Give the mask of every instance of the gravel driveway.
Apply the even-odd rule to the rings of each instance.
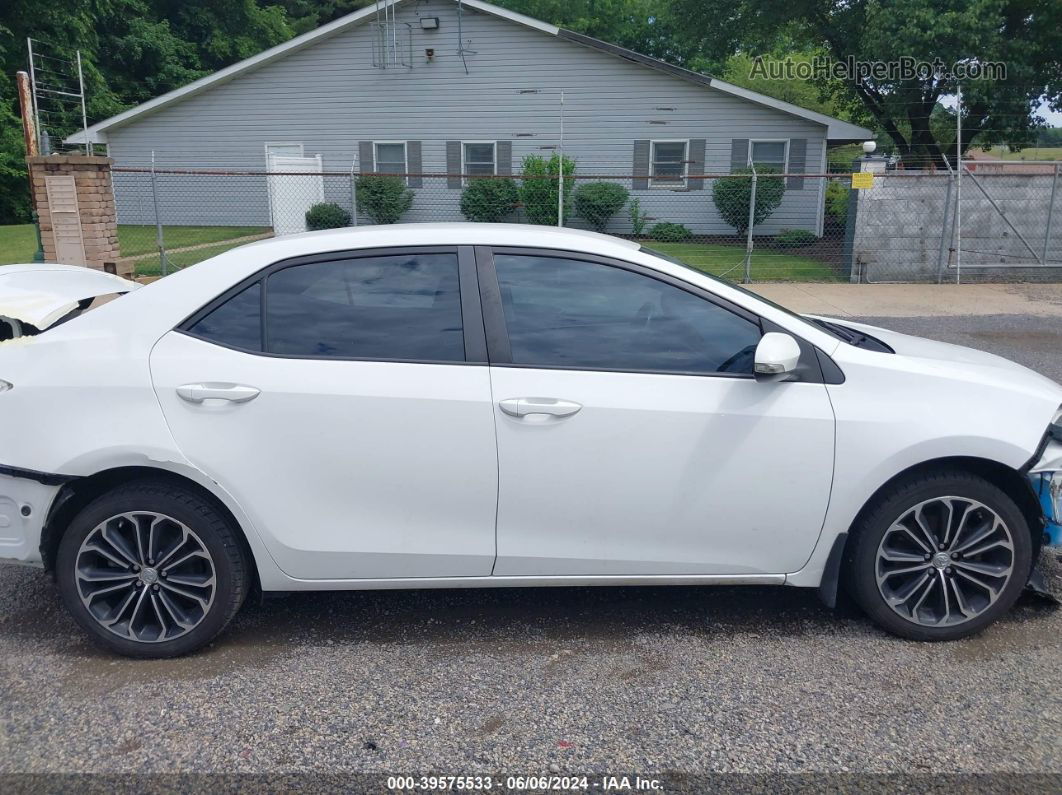
[[[617,772],[659,775],[716,772],[974,772],[1055,774],[1055,779],[999,779],[1028,790],[1062,785],[1062,612],[1026,597],[1010,616],[978,638],[930,646],[891,638],[859,616],[830,614],[810,591],[785,588],[635,588],[301,594],[247,606],[215,647],[185,660],[137,662],[111,657],[88,645],[59,606],[52,583],[35,570],[3,565],[0,578],[0,772],[355,772],[484,774]],[[1062,324],[1055,320],[1005,316],[972,318],[888,318],[879,325],[1000,352],[1062,381]],[[1050,562],[1051,587],[1062,593],[1062,569]]]

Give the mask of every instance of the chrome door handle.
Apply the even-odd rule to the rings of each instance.
[[[236,403],[243,403],[255,399],[260,393],[259,389],[249,386],[225,383],[199,383],[179,386],[176,391],[179,397],[190,403],[200,403],[210,399],[221,400]]]
[[[575,402],[550,398],[527,397],[505,399],[499,402],[500,409],[505,413],[511,416],[520,418],[532,415],[546,415],[561,418],[573,415],[582,409],[582,405]]]

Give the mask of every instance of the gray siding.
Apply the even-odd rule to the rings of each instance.
[[[518,175],[522,157],[532,153],[549,154],[558,142],[560,89],[565,90],[564,151],[576,159],[578,174],[631,175],[635,140],[690,139],[699,160],[702,139],[705,175],[729,172],[733,139],[806,139],[806,170],[816,172],[823,155],[825,127],[492,16],[464,10],[468,74],[458,54],[456,8],[453,3],[431,0],[401,6],[398,21],[412,23],[413,69],[372,69],[369,28],[362,24],[108,132],[111,154],[120,166],[148,166],[154,150],[157,167],[264,170],[267,142],[302,142],[306,155],[321,154],[325,170],[348,173],[358,160],[358,141],[419,140],[423,170],[441,173],[447,170],[447,140],[495,140],[511,142],[513,169]],[[159,183],[163,217],[167,223],[269,224],[269,211],[264,178],[165,178]],[[650,188],[636,192],[651,218],[685,223],[698,234],[727,234],[733,231],[719,220],[711,201],[711,179],[702,190],[679,191]],[[816,230],[819,213],[819,180],[804,179],[802,189],[788,191],[781,207],[756,233],[772,233],[789,226]],[[426,179],[404,221],[459,220],[458,191],[444,179]],[[142,178],[119,176],[114,180],[122,222],[149,222]],[[349,205],[349,183],[342,178],[325,180],[326,197]],[[421,31],[417,16],[439,16],[439,31]],[[614,218],[612,232],[630,231],[625,212]],[[434,48],[434,60],[427,62],[425,48]]]

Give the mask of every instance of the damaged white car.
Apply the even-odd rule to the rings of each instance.
[[[670,584],[757,584],[818,588],[829,605],[843,586],[878,625],[907,638],[945,641],[981,630],[1015,603],[1045,543],[1058,543],[1062,476],[1062,386],[997,356],[841,321],[803,317],[626,240],[570,230],[486,224],[414,225],[337,230],[278,238],[235,249],[143,288],[104,274],[42,265],[0,267],[0,556],[47,568],[74,618],[95,639],[119,654],[170,657],[202,647],[222,631],[250,592],[344,589]]]

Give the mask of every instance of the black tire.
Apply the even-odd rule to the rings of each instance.
[[[59,544],[55,574],[61,598],[75,620],[99,646],[125,656],[140,658],[171,658],[199,650],[219,635],[241,607],[252,581],[248,562],[238,532],[208,500],[179,484],[162,480],[143,480],[121,486],[99,497],[83,509],[71,522]],[[82,601],[77,570],[79,554],[86,539],[102,523],[121,514],[144,511],[169,517],[191,530],[209,555],[213,571],[210,605],[197,617],[198,623],[189,631],[173,625],[174,632],[185,631],[180,636],[146,642],[122,636],[102,625]],[[139,589],[160,588],[133,580]]]
[[[890,633],[909,639],[923,641],[942,641],[960,639],[980,632],[1009,610],[1022,592],[1032,566],[1032,535],[1025,517],[1011,498],[1000,489],[985,479],[959,469],[917,475],[892,486],[876,498],[864,511],[853,527],[853,538],[847,549],[843,569],[845,586],[852,597],[872,620]],[[972,618],[957,617],[958,623],[934,626],[900,614],[890,606],[878,585],[879,547],[890,528],[917,505],[946,497],[953,497],[975,501],[990,509],[1007,527],[1012,545],[1010,578],[998,589],[998,596]],[[941,604],[940,591],[948,588],[945,578],[958,577],[958,569],[947,568],[936,572],[926,566],[928,574],[907,575],[913,582],[917,576],[925,576],[927,581],[939,574],[940,580],[935,596]],[[957,600],[952,606],[954,612],[958,606]],[[933,550],[935,558],[939,546]]]

